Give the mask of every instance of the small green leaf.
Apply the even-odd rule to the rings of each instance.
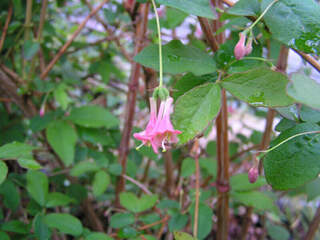
[[[37,236],[39,240],[49,240],[51,236],[51,232],[49,228],[45,222],[45,218],[42,214],[38,214],[34,219],[33,223],[34,227],[34,231],[36,236]]]
[[[264,177],[259,177],[255,183],[250,183],[248,178],[248,174],[244,174],[246,173],[242,174],[238,174],[231,177],[230,181],[231,189],[238,192],[249,191],[259,188],[267,184],[267,183]]]
[[[97,232],[93,233],[91,233],[87,236],[86,236],[85,240],[113,240],[113,238],[112,238],[107,235],[103,233]]]
[[[77,140],[77,136],[76,132],[73,127],[66,122],[64,121],[55,121],[50,124],[46,130],[47,139],[54,150],[59,156],[66,166],[69,166],[74,162],[75,146]]]
[[[220,88],[218,85],[211,83],[202,85],[192,89],[180,97],[178,99],[175,106],[175,110],[172,118],[175,128],[183,132],[178,135],[181,145],[187,142],[193,138],[198,134],[200,134],[217,115],[219,111],[220,107],[221,97]]]
[[[196,168],[195,164],[195,160],[191,158],[185,158],[182,163],[181,172],[181,176],[184,177],[189,177],[193,174],[195,173]]]
[[[24,168],[32,170],[37,170],[42,168],[40,164],[34,160],[32,154],[27,154],[24,156],[17,159],[19,160],[17,160],[19,164],[22,168]]]
[[[137,213],[142,212],[151,208],[155,205],[158,199],[158,196],[156,195],[147,195],[143,194],[140,199],[134,194],[130,192],[125,192],[120,194],[120,202],[122,206],[135,213]]]
[[[71,112],[69,117],[66,118],[74,123],[81,126],[88,127],[96,128],[103,127],[110,128],[115,127],[119,125],[119,120],[109,112],[109,111],[102,107],[97,105],[89,105],[77,108],[73,108]]]
[[[266,225],[267,226],[267,230],[268,234],[272,239],[273,240],[288,240],[290,238],[290,234],[287,229],[279,225],[277,225],[268,221]]]
[[[174,236],[175,240],[196,240],[196,238],[194,238],[190,235],[188,233],[180,232],[174,232]]]
[[[177,212],[172,215],[171,215],[170,219],[168,223],[169,229],[170,232],[177,231],[178,231],[184,228],[188,222],[189,218],[186,214],[184,215],[179,212]]]
[[[262,192],[254,191],[251,191],[247,192],[234,192],[230,195],[234,198],[234,200],[239,202],[247,206],[253,207],[259,210],[274,210],[275,208],[274,202],[273,201],[269,196]]]
[[[16,159],[25,155],[29,155],[32,151],[34,149],[35,149],[34,147],[27,144],[16,142],[12,142],[0,147],[0,158],[5,159]]]
[[[271,107],[287,106],[294,103],[293,99],[287,96],[286,91],[286,87],[289,81],[287,77],[283,74],[279,72],[273,71],[267,68],[256,68],[246,72],[236,73],[226,78],[221,81],[221,85],[225,88],[236,97],[254,106]]]
[[[110,183],[110,178],[109,174],[108,174],[103,170],[101,170],[97,172],[94,177],[93,184],[92,189],[93,187],[93,194],[97,197],[101,195],[105,192],[107,188]]]
[[[280,190],[286,190],[298,187],[316,178],[320,171],[320,134],[309,134],[311,135],[298,136],[284,143],[266,155],[263,162],[266,179],[269,184],[275,189]],[[276,145],[294,135],[305,132],[314,131],[320,131],[320,127],[316,124],[310,123],[303,123],[284,131],[271,143],[271,147]]]
[[[157,0],[157,3],[165,5],[171,7],[176,8],[180,10],[193,15],[207,18],[212,19],[216,19],[216,15],[209,2],[210,1],[202,0],[196,0],[198,1],[190,0]]]
[[[4,161],[0,161],[0,185],[2,184],[7,177],[8,169],[8,168],[5,162]]]
[[[302,103],[309,106],[313,108],[320,109],[320,84],[308,77],[304,75],[300,74],[293,74],[291,80],[292,81],[288,86],[287,91],[289,96],[296,100],[297,102]]]
[[[68,87],[63,83],[61,84],[59,84],[57,88],[54,91],[54,97],[55,99],[59,104],[63,110],[66,110],[68,106],[71,102],[71,100],[68,95],[66,91],[67,91]]]
[[[99,170],[99,168],[95,162],[88,161],[84,161],[77,164],[71,169],[70,174],[72,176],[78,177],[88,172],[94,172]]]
[[[10,238],[8,234],[4,232],[0,231],[0,239],[3,240],[10,240]]]
[[[47,208],[61,206],[65,206],[73,202],[74,202],[74,200],[68,196],[62,193],[57,192],[53,192],[48,194],[46,206]]]
[[[45,206],[47,200],[48,192],[49,185],[47,176],[43,173],[38,171],[29,171],[26,176],[27,180],[27,189],[32,198],[39,204],[42,206]]]
[[[206,53],[201,51],[197,48],[190,46],[183,45],[179,40],[173,40],[167,44],[163,46],[163,71],[167,73],[178,74],[178,73],[191,72],[197,75],[201,75],[216,72],[216,66],[214,61],[212,57]],[[158,45],[150,45],[142,50],[139,54],[134,57],[135,61],[147,67],[153,68],[158,71],[159,69]]]
[[[238,0],[235,5],[227,10],[228,15],[229,14],[243,16],[256,16],[259,14],[260,10],[260,4],[258,0],[249,0],[251,1],[245,0]]]
[[[20,195],[16,187],[13,182],[7,179],[7,180],[3,182],[4,183],[0,185],[0,195],[4,196],[3,197],[3,202],[5,207],[9,208],[13,211],[16,211],[20,204]]]
[[[73,235],[74,236],[78,236],[82,234],[83,230],[83,228],[81,222],[75,217],[69,214],[59,213],[52,213],[45,216],[45,221],[47,225],[51,228],[53,228],[57,229],[61,232],[67,234]]]
[[[3,223],[1,227],[1,230],[8,232],[10,232],[22,234],[28,234],[30,229],[30,227],[26,224],[20,221],[16,220],[11,220],[11,221]]]
[[[110,226],[117,229],[122,228],[126,226],[128,226],[134,223],[135,222],[135,218],[133,214],[131,213],[117,213],[113,215],[112,216],[110,220]]]
[[[202,202],[201,201],[199,205],[198,220],[198,233],[197,237],[200,239],[204,239],[210,232],[212,228],[212,221],[213,211],[209,206]],[[191,216],[191,223],[193,227],[194,222],[194,218],[195,204],[193,203],[190,208],[189,212]]]

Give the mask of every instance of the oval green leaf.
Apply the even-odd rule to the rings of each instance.
[[[73,235],[74,236],[78,236],[82,234],[83,230],[83,228],[81,222],[75,217],[69,214],[59,213],[53,213],[45,216],[45,221],[47,225],[51,228],[53,228],[57,229],[61,232],[67,234]]]
[[[183,132],[178,135],[181,145],[187,142],[203,131],[208,125],[217,115],[220,109],[221,97],[220,87],[216,84],[210,83],[208,84],[202,85],[192,89],[180,97],[178,99],[175,106],[175,110],[172,118],[175,128]]]

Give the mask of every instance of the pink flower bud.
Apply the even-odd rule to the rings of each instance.
[[[239,60],[243,58],[246,54],[245,42],[246,40],[246,35],[245,35],[242,33],[240,33],[239,36],[240,38],[234,49],[234,54],[237,60]]]
[[[45,114],[45,105],[43,104],[40,109],[39,114],[40,117],[43,117]]]
[[[249,38],[245,46],[245,55],[249,55],[252,51],[253,47],[252,49],[252,41],[253,41],[252,37],[249,37]]]
[[[253,167],[249,169],[248,174],[248,178],[250,183],[255,183],[257,180],[259,173],[257,167]]]

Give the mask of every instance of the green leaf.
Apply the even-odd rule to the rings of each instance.
[[[0,186],[0,195],[3,195],[3,202],[5,207],[9,208],[13,211],[16,211],[20,204],[20,195],[17,189],[12,181],[8,180],[7,180],[1,185]]]
[[[184,215],[179,212],[172,214],[168,223],[169,229],[170,232],[177,231],[178,231],[184,228],[186,225],[189,219],[188,215]]]
[[[207,18],[212,19],[216,19],[216,15],[209,2],[210,1],[202,0],[196,0],[198,1],[190,0],[157,0],[157,3],[165,5],[171,7],[176,8],[180,10],[193,15]]]
[[[31,40],[27,40],[24,45],[24,56],[25,60],[31,60],[33,57],[38,51],[40,47],[40,44],[38,42],[34,42]]]
[[[75,146],[77,140],[77,136],[76,132],[73,127],[66,122],[64,121],[55,121],[50,124],[46,130],[47,139],[54,150],[59,156],[66,166],[69,166],[74,162]]]
[[[47,176],[43,173],[38,171],[29,171],[26,176],[27,180],[27,189],[32,198],[41,206],[45,206],[47,200],[49,185]]]
[[[166,11],[166,21],[164,26],[169,29],[173,29],[177,27],[182,24],[182,23],[188,15],[188,14],[185,13],[177,9],[173,8],[167,8]]]
[[[12,142],[0,147],[0,158],[5,159],[16,159],[25,155],[29,155],[32,151],[34,149],[35,149],[34,147],[27,144],[16,142]]]
[[[178,99],[175,106],[175,110],[173,116],[173,123],[176,129],[177,129],[183,132],[178,135],[181,145],[187,142],[199,134],[208,126],[209,122],[213,120],[217,115],[219,111],[220,107],[221,98],[220,87],[215,84],[210,83],[208,84],[202,85],[192,89],[179,98]]]
[[[258,68],[247,71],[240,73],[236,73],[226,78],[221,81],[221,85],[225,88],[236,97],[254,106],[273,107],[282,106],[286,106],[290,105],[294,103],[294,101],[286,95],[286,87],[289,81],[285,75],[279,72],[273,71],[267,68]]]
[[[320,195],[320,187],[319,189],[320,183],[320,179],[319,177],[313,181],[310,182],[305,185],[305,188],[307,196],[308,201],[312,201],[313,200]]]
[[[103,170],[101,170],[97,172],[94,177],[93,184],[92,189],[93,187],[93,194],[97,197],[101,195],[105,192],[107,188],[110,183],[110,178],[109,174],[108,174]]]
[[[228,15],[229,14],[243,16],[255,16],[259,14],[260,12],[260,4],[258,0],[238,0],[235,5],[227,10]]]
[[[191,72],[197,75],[201,75],[211,73],[216,71],[216,66],[214,61],[212,57],[206,53],[198,50],[200,49],[190,46],[186,46],[182,44],[179,40],[172,40],[167,44],[163,46],[163,71],[167,73],[178,74],[178,73]],[[135,61],[147,67],[153,68],[158,71],[159,69],[159,64],[158,45],[154,44],[149,46],[145,48],[137,55],[134,58]]]
[[[305,122],[318,123],[320,122],[320,111],[318,110],[313,109],[304,105],[302,105],[302,107],[300,109],[300,116],[301,120]]]
[[[177,81],[173,88],[174,88],[172,95],[173,98],[176,99],[184,94],[188,91],[195,87],[203,84],[207,82],[213,82],[217,79],[217,75],[216,73],[203,75],[201,76],[195,76],[195,75],[191,73],[187,73]]]
[[[199,206],[198,227],[198,236],[197,234],[198,239],[204,239],[210,232],[212,228],[212,222],[213,210],[203,202],[200,202]],[[194,221],[194,214],[195,204],[193,203],[189,211],[192,218],[191,219],[191,224],[193,227]]]
[[[3,240],[10,240],[10,239],[9,235],[4,232],[1,232],[0,230],[0,239]]]
[[[133,214],[131,213],[117,213],[113,215],[112,216],[110,220],[110,226],[117,229],[122,228],[126,226],[128,226],[134,223],[135,222],[135,218]]]
[[[137,213],[142,212],[151,208],[155,205],[158,199],[158,196],[156,195],[146,195],[144,194],[139,198],[134,194],[130,192],[125,192],[120,194],[120,202],[122,206],[135,213]]]
[[[268,234],[272,239],[273,240],[288,240],[290,238],[290,234],[287,229],[281,226],[277,225],[273,223],[267,222],[266,227],[267,225],[267,230]]]
[[[269,196],[262,192],[252,191],[248,191],[250,192],[233,192],[231,195],[234,200],[239,202],[247,206],[253,207],[259,210],[274,210],[275,208],[274,202],[273,201]]]
[[[0,185],[2,184],[7,177],[8,169],[8,168],[5,162],[4,161],[0,161]]]
[[[175,240],[196,240],[196,238],[194,238],[190,235],[186,233],[182,232],[174,232],[174,236]]]
[[[305,52],[315,52],[319,51],[320,36],[319,34],[320,28],[318,23],[320,22],[320,6],[315,0],[282,0],[275,3],[264,16],[264,19],[274,38],[282,42],[283,43]],[[265,9],[273,0],[263,0],[261,4],[261,10]]]
[[[62,83],[58,85],[58,86],[54,91],[54,97],[55,99],[59,104],[63,110],[66,110],[69,104],[72,102],[68,95],[66,91],[67,91],[68,87],[63,83]]]
[[[181,172],[181,176],[184,177],[189,177],[193,174],[195,173],[196,168],[195,164],[195,160],[191,158],[187,157],[189,158],[185,158],[182,163]]]
[[[42,168],[42,167],[39,163],[34,160],[32,154],[27,154],[24,156],[17,159],[19,160],[17,160],[19,164],[22,168],[24,168],[32,170],[37,170]]]
[[[267,181],[274,189],[281,190],[285,190],[295,188],[317,177],[320,171],[320,143],[319,134],[311,134],[293,138],[267,154],[263,161],[265,173]],[[271,143],[271,147],[276,145],[294,135],[305,132],[314,131],[319,131],[320,129],[318,125],[310,123],[303,123],[284,131]]]
[[[300,74],[294,74],[293,76],[292,74],[291,82],[288,86],[287,91],[289,96],[296,100],[297,102],[302,103],[309,106],[313,108],[320,109],[320,84],[316,82],[310,78],[304,75]]]
[[[47,208],[61,206],[65,206],[73,202],[74,202],[74,200],[68,196],[62,193],[58,192],[53,192],[48,194],[46,206]]]
[[[234,191],[240,192],[245,191],[250,191],[261,187],[267,184],[265,178],[263,177],[259,177],[255,183],[250,183],[248,178],[248,174],[244,173],[245,174],[238,174],[231,177],[230,181],[231,189]]]
[[[88,172],[94,172],[99,170],[99,168],[95,162],[88,161],[84,161],[77,164],[71,169],[70,174],[72,176],[78,177]]]
[[[11,220],[11,221],[3,223],[1,227],[1,230],[8,232],[18,233],[21,234],[25,234],[29,233],[30,227],[26,224],[20,221],[16,220]]]
[[[83,228],[81,222],[75,217],[69,214],[59,213],[52,213],[45,216],[45,221],[50,228],[54,228],[59,230],[59,231],[63,233],[68,234],[75,236],[78,236],[82,234],[83,230]]]
[[[35,234],[39,240],[49,240],[51,236],[51,232],[46,223],[45,222],[45,218],[42,214],[38,214],[34,219],[33,223],[34,227],[34,230]]]
[[[87,236],[86,236],[85,240],[112,240],[114,239],[105,234],[104,233],[96,232],[97,233],[92,233]]]
[[[88,106],[84,106],[77,108],[73,108],[71,112],[69,117],[66,118],[74,123],[81,126],[88,127],[96,128],[103,127],[110,128],[115,127],[119,125],[119,120],[114,116],[107,110],[100,106],[96,105],[86,105]]]

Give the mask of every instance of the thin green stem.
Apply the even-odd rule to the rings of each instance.
[[[157,10],[156,5],[154,0],[151,0],[154,10],[156,18],[157,27],[159,43],[159,87],[161,88],[163,85],[163,69],[162,52],[162,43],[161,32],[159,16]]]
[[[272,5],[278,1],[279,0],[273,0],[266,8],[262,13],[256,20],[256,21],[245,30],[244,33],[246,33],[252,30],[253,28],[262,18],[272,6]]]
[[[263,151],[258,151],[259,153],[263,153],[263,155],[261,156],[263,156],[270,152],[274,150],[283,144],[299,136],[310,134],[313,134],[320,133],[320,131],[310,131],[308,132],[304,132],[296,134],[288,138],[271,148],[267,150]]]

